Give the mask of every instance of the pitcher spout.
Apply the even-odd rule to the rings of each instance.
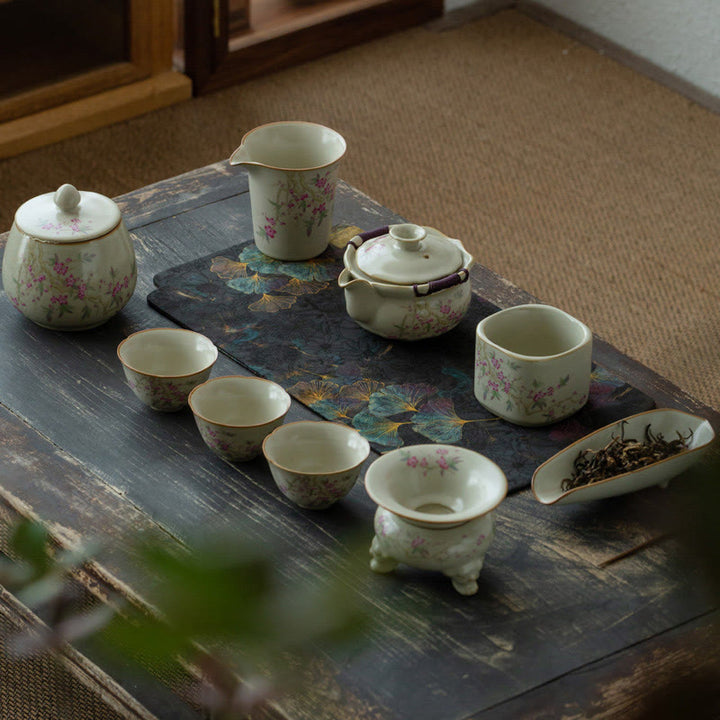
[[[229,162],[232,165],[254,165],[259,164],[251,160],[246,144],[242,144],[231,154]]]
[[[370,283],[365,280],[353,278],[352,274],[345,267],[338,277],[338,286],[344,290],[347,311],[349,316],[358,323],[366,324],[371,323],[377,311],[379,300],[377,293]]]

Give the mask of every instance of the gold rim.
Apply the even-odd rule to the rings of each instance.
[[[233,429],[248,429],[259,428],[274,422],[286,415],[292,404],[292,399],[285,389],[276,383],[267,379],[249,376],[233,375],[225,375],[212,378],[200,384],[193,389],[188,396],[188,402],[193,413],[202,420],[216,426]],[[287,407],[278,415],[264,422],[245,425],[234,425],[210,419],[194,409],[192,405],[192,397],[195,392],[208,385],[220,380],[228,379],[229,378],[238,378],[250,381],[264,382],[279,387],[285,394],[288,399]]]
[[[136,373],[145,377],[151,377],[162,379],[180,379],[189,378],[204,372],[211,368],[217,360],[218,356],[218,350],[214,343],[208,338],[200,333],[182,328],[149,328],[133,333],[120,342],[116,350],[117,357],[123,366]],[[210,343],[215,351],[215,357],[209,364],[198,370],[180,375],[160,375],[139,370],[134,367],[124,360],[121,354],[121,350],[125,344],[138,335],[150,332],[156,332],[160,330],[165,331],[188,333],[202,337]]]

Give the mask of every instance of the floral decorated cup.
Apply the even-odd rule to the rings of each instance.
[[[310,122],[291,121],[270,123],[255,128],[243,137],[240,145],[231,155],[230,164],[246,166],[249,173],[249,186],[255,243],[260,251],[272,258],[291,261],[307,260],[322,253],[328,247],[332,222],[334,199],[340,161],[346,150],[346,142],[340,134],[329,128]]]
[[[357,480],[361,467],[369,455],[370,449],[369,443],[354,429],[342,424],[323,421],[300,421],[281,425],[265,438],[262,448],[277,486],[283,494],[300,507],[308,509],[326,509],[349,492]]]
[[[291,405],[291,398],[282,387],[268,380],[246,376],[223,376],[206,381],[192,390],[188,398],[188,402],[203,440],[211,450],[223,459],[232,462],[252,460],[260,453],[263,441],[268,434],[282,423]]]
[[[66,183],[54,193],[47,193],[28,200],[18,210],[9,234],[3,260],[2,275],[5,290],[13,305],[25,316],[40,326],[57,330],[85,330],[102,324],[124,307],[132,295],[136,284],[137,272],[133,244],[118,207],[113,200],[97,193],[79,190]]]
[[[390,451],[373,462],[365,474],[365,486],[368,494],[378,505],[374,522],[375,535],[370,549],[372,570],[382,573],[392,571],[400,562],[422,569],[440,571],[450,577],[456,590],[463,595],[472,595],[478,590],[477,579],[494,536],[494,510],[507,495],[507,480],[501,469],[485,456],[470,450],[448,445],[427,444],[411,446]]]
[[[198,385],[207,380],[218,356],[218,350],[208,338],[196,332],[177,328],[153,328],[134,333],[121,342],[116,350],[129,385],[138,398],[155,410],[176,411],[186,407],[189,393]]]
[[[581,408],[588,400],[591,371],[592,334],[586,325],[563,311],[547,305],[532,304],[516,306],[496,312],[483,320],[477,325],[474,392],[478,401],[493,414],[518,425],[535,426],[550,424],[569,416]]]

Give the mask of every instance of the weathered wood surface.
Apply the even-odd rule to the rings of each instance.
[[[682,483],[584,506],[541,507],[526,490],[509,497],[499,508],[497,535],[480,578],[480,591],[470,599],[457,595],[445,577],[404,568],[387,577],[370,573],[365,555],[372,535],[373,506],[360,482],[345,500],[324,513],[297,510],[277,491],[263,459],[233,467],[219,460],[202,443],[189,410],[174,414],[155,413],[139,403],[126,386],[115,348],[122,338],[140,328],[170,324],[144,302],[156,272],[233,244],[250,233],[248,185],[244,172],[222,163],[148,187],[118,199],[134,235],[140,276],[134,297],[122,312],[100,329],[74,334],[50,332],[28,323],[4,298],[0,298],[0,403],[4,450],[0,457],[0,504],[15,515],[35,515],[48,522],[61,543],[95,535],[108,540],[96,571],[102,582],[142,598],[144,582],[122,542],[124,538],[150,530],[178,543],[208,527],[239,526],[255,542],[272,542],[284,549],[283,575],[289,579],[309,575],[322,585],[333,562],[341,562],[334,572],[371,604],[377,624],[365,643],[344,655],[320,659],[304,692],[278,700],[266,716],[296,718],[425,718],[510,717],[502,708],[526,709],[522,697],[550,710],[557,700],[544,688],[564,688],[582,667],[603,667],[604,683],[620,682],[625,667],[613,657],[653,658],[658,638],[687,622],[707,626],[717,602],[698,587],[696,565],[677,542],[664,538],[666,511],[683,492]],[[606,344],[598,341],[594,359],[655,398],[657,405],[685,408],[709,418],[717,429],[719,416]],[[335,221],[371,228],[399,218],[344,184],[336,202]],[[472,277],[477,291],[500,307],[527,301],[531,297],[479,266]],[[213,374],[245,374],[244,369],[222,356]],[[295,402],[289,418],[317,417]]]

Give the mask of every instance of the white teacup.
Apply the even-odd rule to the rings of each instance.
[[[167,411],[178,411],[186,406],[189,393],[199,384],[207,380],[218,357],[218,350],[211,340],[203,335],[189,330],[174,328],[152,328],[133,333],[118,345],[117,354],[122,366],[128,383],[136,396],[143,402],[156,410]]]
[[[247,133],[231,156],[229,164],[246,166],[249,173],[249,184],[254,237],[257,247],[263,254],[276,259],[291,261],[307,260],[320,254],[328,247],[332,223],[334,199],[340,161],[346,150],[346,143],[343,137],[334,130],[315,123],[299,121],[267,123]]]
[[[306,509],[326,509],[350,492],[370,451],[369,442],[356,430],[343,424],[324,421],[299,421],[282,425],[274,430],[263,442],[263,453],[268,462],[273,477],[280,491],[294,503]]]
[[[248,376],[222,376],[210,380],[198,386],[190,393],[188,401],[201,435],[207,446],[220,457],[230,462],[251,460],[260,453],[263,441],[268,434],[282,423],[291,406],[291,398],[281,386],[269,380]]]
[[[492,314],[478,324],[476,334],[475,379],[474,390],[477,400],[492,413],[515,424],[530,426],[550,424],[569,416],[581,408],[588,399],[591,370],[592,334],[588,327],[564,311],[547,305],[531,304],[512,307]]]

